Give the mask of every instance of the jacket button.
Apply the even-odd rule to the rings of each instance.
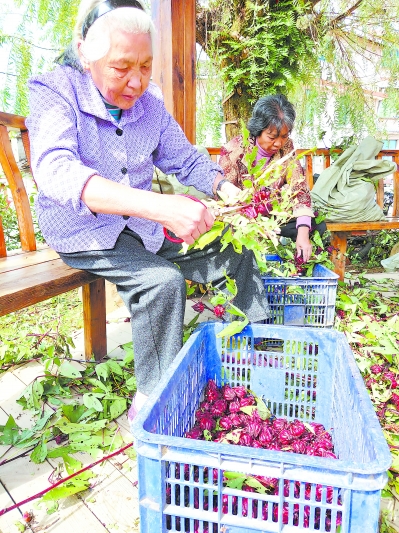
[[[127,169],[128,168],[124,167],[121,169],[122,174],[126,174],[127,173]]]
[[[128,220],[130,217],[126,215],[123,215],[123,219],[126,220]]]
[[[123,134],[123,130],[119,128],[117,130],[116,128],[116,133],[119,137],[120,136]]]

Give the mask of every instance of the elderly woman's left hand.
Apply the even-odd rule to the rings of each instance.
[[[306,262],[310,259],[312,252],[312,245],[309,239],[309,229],[303,226],[298,228],[298,232],[296,242],[297,256],[299,257],[302,255],[304,262]]]

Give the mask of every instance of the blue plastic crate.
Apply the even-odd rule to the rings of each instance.
[[[274,277],[264,276],[263,281],[271,314],[266,323],[280,325],[324,327],[332,327],[334,323],[337,286],[339,276],[322,265],[316,264],[311,277]],[[271,255],[266,257],[267,262],[283,262],[278,255]]]
[[[133,422],[132,431],[135,439],[139,473],[140,533],[188,532],[193,533],[249,533],[256,532],[293,533],[316,530],[316,515],[320,517],[317,530],[345,533],[377,533],[381,490],[387,481],[386,471],[391,463],[390,453],[352,353],[344,335],[334,330],[260,325],[249,326],[240,334],[228,340],[215,338],[224,326],[220,323],[205,323],[197,329],[183,348],[155,392]],[[244,385],[263,398],[275,416],[322,423],[332,434],[337,460],[212,442],[198,441],[182,438],[186,431],[192,427],[205,386],[209,379],[215,379],[218,384]],[[223,475],[225,471],[278,478],[280,488],[279,495],[251,493],[223,486]],[[335,526],[338,515],[343,519],[339,530]],[[305,514],[309,516],[309,527],[303,527]],[[213,501],[213,507],[206,509],[206,501]],[[288,523],[284,524],[283,514],[288,512]],[[289,485],[288,493],[283,490],[284,484]]]

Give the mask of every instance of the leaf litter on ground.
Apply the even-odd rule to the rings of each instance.
[[[31,428],[20,428],[11,414],[4,425],[0,425],[0,444],[10,446],[0,458],[0,466],[28,454],[33,463],[41,463],[48,459],[60,459],[61,463],[49,478],[55,484],[27,499],[24,503],[40,497],[49,513],[54,512],[57,500],[86,490],[93,485],[95,474],[91,467],[122,451],[129,457],[133,456],[130,448],[132,444],[131,439],[122,436],[118,424],[114,421],[125,412],[136,390],[136,382],[133,366],[134,357],[131,342],[124,345],[126,354],[123,361],[108,359],[99,364],[90,361],[76,368],[69,359],[56,356],[44,358],[44,374],[35,378],[26,388],[16,402],[34,414],[35,422]],[[82,469],[82,464],[77,455],[78,451],[89,454],[95,462]],[[68,476],[62,478],[64,470]]]

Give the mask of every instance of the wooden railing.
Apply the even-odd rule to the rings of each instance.
[[[327,168],[331,165],[332,159],[332,154],[340,154],[342,150],[317,149],[309,153],[309,149],[299,149],[295,151],[299,155],[303,154],[303,166],[308,184],[310,189],[313,187],[314,181],[314,157],[322,157],[323,161],[322,168]],[[394,196],[392,208],[392,217],[399,217],[399,150],[381,150],[377,156],[376,159],[388,158],[396,163],[396,170],[393,174],[393,192]],[[386,185],[383,178],[377,183],[376,194],[376,199],[378,204],[382,209],[384,200],[384,188]],[[217,161],[220,154],[220,147],[209,147],[207,149],[211,157],[215,161]]]

